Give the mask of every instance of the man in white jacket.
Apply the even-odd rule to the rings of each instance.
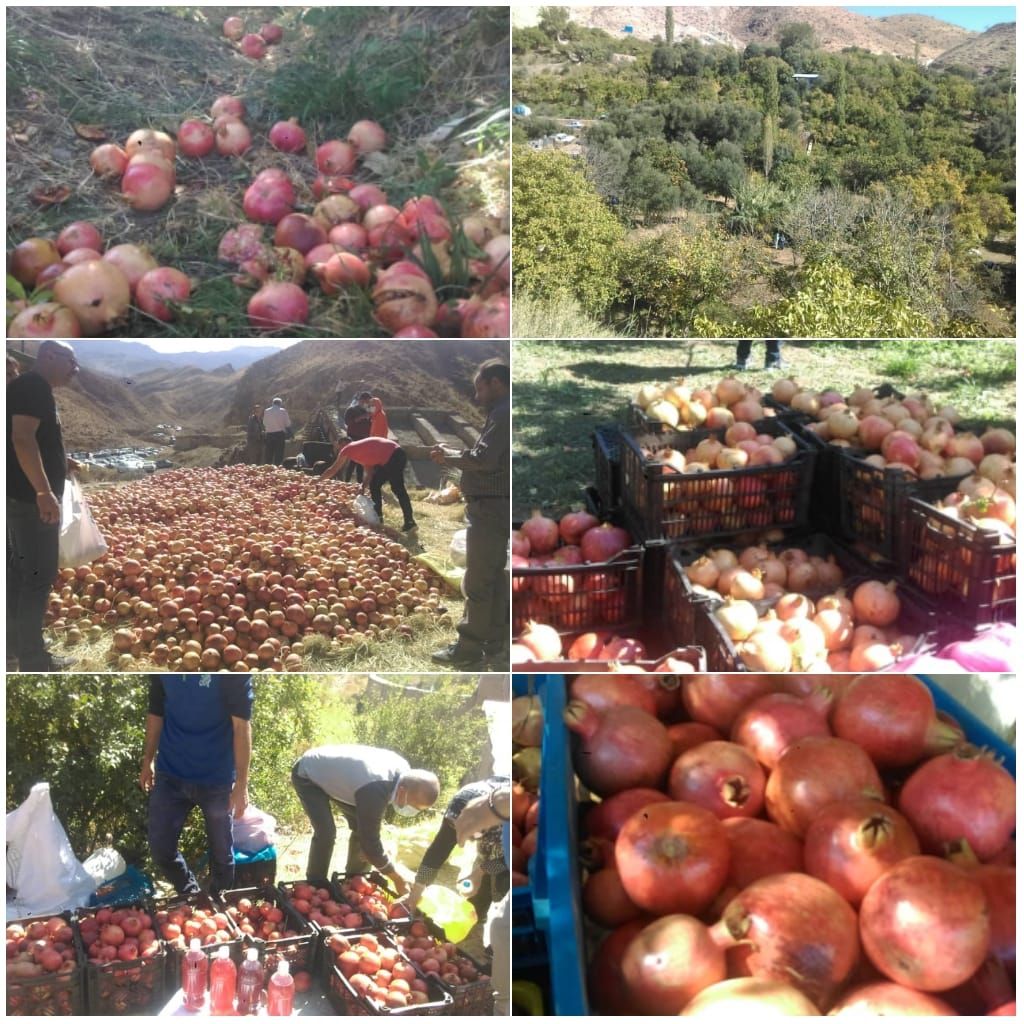
[[[287,434],[291,426],[291,421],[280,397],[275,397],[271,405],[263,412],[263,422],[265,433],[265,457],[267,462],[272,465],[282,465]]]

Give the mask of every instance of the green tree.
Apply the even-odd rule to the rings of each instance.
[[[541,7],[539,14],[538,26],[549,39],[555,40],[565,32],[570,22],[570,12],[567,7],[551,6]]]
[[[574,296],[588,314],[599,316],[606,311],[615,297],[618,254],[625,230],[601,200],[594,187],[570,156],[564,154],[517,149],[513,154],[513,208],[516,212],[516,225],[512,241],[515,289],[540,298],[551,298],[560,292]]]

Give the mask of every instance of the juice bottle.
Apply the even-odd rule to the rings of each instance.
[[[210,966],[210,989],[211,1015],[233,1015],[237,971],[234,963],[230,958],[228,946],[222,946]]]
[[[289,963],[283,959],[278,964],[276,972],[272,976],[268,984],[267,993],[268,998],[267,1011],[267,1016],[290,1016],[292,1012],[294,996],[294,981],[290,974]]]
[[[238,970],[236,991],[237,1005],[237,1014],[242,1015],[255,1015],[258,1011],[263,990],[264,970],[259,961],[257,948],[247,950],[246,958]]]
[[[193,938],[190,942],[190,947],[182,961],[182,980],[183,1002],[184,1008],[191,1011],[198,1011],[202,1009],[205,1002],[207,982],[208,964],[206,955],[202,950],[201,941],[197,938]]]

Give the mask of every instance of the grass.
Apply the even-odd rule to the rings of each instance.
[[[668,383],[681,377],[694,386],[709,386],[732,370],[736,343],[724,341],[639,342],[519,341],[515,344],[515,376],[513,476],[513,518],[521,518],[536,506],[555,513],[583,503],[582,490],[595,479],[591,434],[597,425],[626,423],[630,401],[642,383]],[[842,341],[788,342],[784,344],[785,374],[817,387],[831,386],[846,393],[859,385],[891,382],[904,391],[924,391],[935,400],[954,405],[966,415],[1014,426],[1016,412],[1014,343],[1010,341]],[[755,342],[751,360],[755,368],[741,375],[746,382],[767,391],[779,373],[756,369],[762,354],[761,343]]]
[[[273,165],[286,170],[297,186],[298,210],[310,213],[316,201],[309,189],[315,171],[310,156],[278,154],[265,139],[269,126],[283,117],[299,116],[312,148],[329,138],[344,138],[355,119],[377,118],[390,133],[389,149],[365,159],[352,177],[380,185],[397,206],[413,195],[435,194],[455,223],[469,212],[508,217],[508,129],[488,120],[508,105],[507,16],[487,8],[255,8],[244,12],[251,23],[274,19],[285,28],[285,39],[258,62],[245,59],[221,36],[220,25],[230,8],[20,8],[7,10],[8,161],[7,186],[8,249],[28,236],[52,236],[71,220],[87,220],[99,226],[107,245],[129,242],[148,246],[159,262],[180,268],[193,279],[193,294],[176,322],[162,324],[134,311],[122,337],[253,337],[245,311],[251,292],[233,283],[230,270],[216,258],[223,232],[244,219],[241,203],[245,187],[259,171]],[[136,215],[119,196],[117,186],[93,177],[87,160],[95,142],[79,137],[81,125],[92,126],[119,143],[139,126],[173,132],[186,116],[205,116],[214,98],[227,93],[244,96],[254,145],[242,158],[178,159],[176,196],[161,211]],[[292,325],[287,334],[302,337],[386,337],[373,318],[368,295],[331,298],[311,290],[309,325]],[[68,187],[64,203],[40,207],[30,197],[35,188]],[[442,137],[435,130],[448,124],[455,126]]]

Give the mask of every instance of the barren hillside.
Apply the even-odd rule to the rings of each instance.
[[[1015,66],[1015,43],[1016,27],[1014,23],[1001,23],[990,28],[979,35],[973,36],[942,54],[935,62],[936,66],[962,65],[972,68],[982,75],[1003,68]]]
[[[922,15],[898,15],[879,19],[851,12],[839,7],[673,6],[676,38],[694,37],[705,43],[720,43],[742,49],[752,42],[769,43],[777,41],[779,28],[789,22],[806,22],[814,28],[819,43],[825,50],[838,51],[853,45],[873,52],[913,57],[917,47],[920,60],[934,59],[947,50],[970,39],[975,34],[957,26]],[[625,26],[632,26],[634,37],[645,39],[664,37],[664,7],[617,7],[575,6],[571,8],[573,21],[617,35],[622,34]],[[514,20],[517,25],[536,23],[540,8],[528,8],[517,12]]]

